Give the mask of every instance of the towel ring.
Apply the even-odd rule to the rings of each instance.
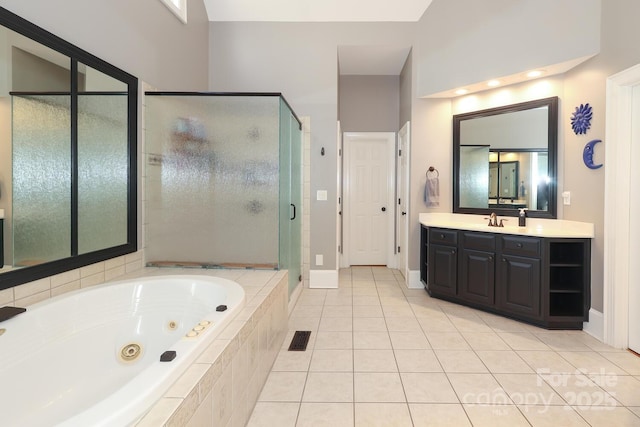
[[[436,177],[439,177],[439,171],[432,166],[431,165],[428,169],[428,171],[426,173],[426,177],[429,178],[429,173],[433,173],[434,172],[436,173]]]

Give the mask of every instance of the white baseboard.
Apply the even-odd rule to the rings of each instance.
[[[339,275],[337,270],[311,270],[309,280],[309,288],[338,288],[339,279]]]
[[[603,313],[593,309],[590,309],[589,314],[589,321],[583,323],[583,331],[603,342],[604,342],[604,317]]]
[[[418,270],[410,270],[408,276],[408,280],[407,287],[410,289],[424,289],[424,286],[421,281],[420,276],[420,271]]]

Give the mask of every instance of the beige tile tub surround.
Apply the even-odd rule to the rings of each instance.
[[[26,307],[53,297],[75,290],[101,284],[107,281],[125,278],[127,274],[135,274],[141,272],[143,268],[143,250],[137,252],[62,273],[0,291],[0,305],[6,305],[22,307]]]
[[[240,427],[246,424],[285,338],[288,318],[288,276],[286,271],[266,271],[218,270],[207,274],[237,280],[246,290],[246,306],[238,315],[165,394],[135,426],[139,427],[179,426],[198,427],[206,426]],[[193,270],[186,270],[185,274],[193,274]]]

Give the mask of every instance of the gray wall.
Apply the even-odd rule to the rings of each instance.
[[[396,132],[400,129],[398,125],[399,115],[399,76],[348,75],[339,77],[339,118],[343,132]]]
[[[413,64],[413,52],[410,52],[400,74],[400,90],[399,121],[400,129],[406,123],[411,120],[411,116],[413,96],[412,74]]]
[[[311,270],[333,270],[337,268],[336,256],[337,244],[335,236],[337,203],[336,168],[336,141],[338,110],[338,72],[337,45],[392,45],[407,47],[412,45],[414,24],[406,23],[277,23],[243,22],[213,22],[210,26],[210,91],[262,91],[282,92],[297,114],[311,117],[311,195],[315,195],[317,190],[328,190],[328,201],[311,200]],[[324,266],[318,266],[312,263],[316,254],[324,255]],[[320,156],[321,147],[325,147],[325,156]]]
[[[605,140],[606,92],[606,78],[618,72],[640,63],[640,28],[636,20],[640,13],[640,2],[632,0],[602,0],[602,26],[601,53],[594,58],[567,73],[564,80],[565,89],[562,101],[562,117],[565,121],[564,134],[564,161],[560,166],[564,171],[563,190],[571,190],[571,206],[564,206],[564,218],[574,220],[595,223],[596,235],[592,245],[592,307],[599,311],[603,311],[604,249],[604,179],[605,169],[617,165],[608,163],[604,157],[605,144],[615,142]],[[576,106],[587,102],[593,107],[593,118],[590,129],[586,135],[575,135],[568,121]],[[586,168],[582,161],[583,146],[592,139],[602,139],[604,143],[596,145],[594,164],[604,163],[604,167],[594,170]]]
[[[409,260],[411,269],[418,270],[419,238],[418,214],[426,210],[422,198],[425,168],[432,165],[439,169],[441,178],[441,211],[451,211],[451,105],[449,100],[425,100],[419,96],[454,83],[448,78],[463,76],[459,81],[484,80],[486,73],[507,71],[516,66],[523,71],[531,64],[548,64],[598,50],[599,22],[593,11],[598,0],[567,0],[540,4],[537,0],[518,0],[517,4],[525,13],[519,13],[511,0],[491,0],[487,8],[480,7],[475,0],[435,0],[419,23],[294,23],[214,22],[210,24],[210,90],[231,91],[281,91],[299,115],[311,117],[311,195],[318,190],[328,190],[328,202],[311,200],[311,259],[316,254],[324,254],[324,267],[312,265],[312,269],[336,269],[336,242],[333,232],[336,226],[336,131],[338,84],[337,47],[341,45],[382,45],[413,46],[412,59],[402,75],[399,115],[406,119],[409,107],[412,122],[411,203],[410,224],[417,224],[411,231]],[[531,30],[531,15],[539,25],[543,21],[546,33],[530,55],[499,52],[499,58],[488,60],[496,55],[494,45],[482,43],[503,38],[508,33],[511,40],[520,41],[531,38],[522,28]],[[460,10],[471,10],[465,24],[456,23]],[[585,9],[579,12],[579,19],[566,15],[568,6]],[[591,33],[583,37],[574,35],[584,31],[585,24]],[[321,147],[325,148],[326,156],[320,156]],[[342,118],[346,114],[343,106],[340,112]]]
[[[208,82],[208,23],[203,0],[188,0],[188,25],[183,24],[158,0],[123,0],[101,1],[69,0],[3,0],[1,6],[75,45],[162,90],[206,90]]]

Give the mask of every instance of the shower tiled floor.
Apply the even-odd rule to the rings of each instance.
[[[289,334],[267,380],[249,422],[249,427],[326,426],[336,427],[363,426],[492,426],[640,426],[640,357],[605,345],[582,331],[549,331],[476,310],[430,298],[425,290],[407,290],[398,271],[375,267],[353,267],[340,271],[339,289],[304,289],[289,319]],[[312,334],[306,352],[291,352],[287,349],[295,330],[311,330]]]

